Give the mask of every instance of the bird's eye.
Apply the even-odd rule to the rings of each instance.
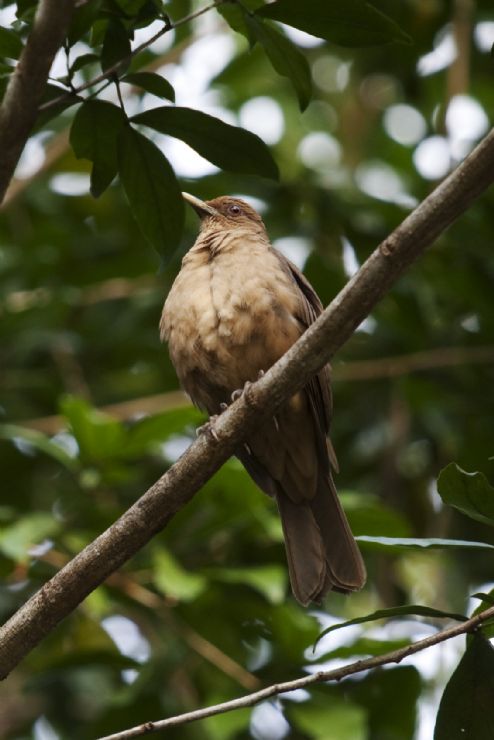
[[[236,216],[240,214],[241,212],[241,207],[235,204],[231,204],[233,205],[230,205],[228,210],[230,214]]]

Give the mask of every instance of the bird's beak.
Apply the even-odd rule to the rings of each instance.
[[[186,192],[182,192],[182,196],[185,201],[189,203],[199,216],[202,219],[207,216],[211,216],[218,215],[218,211],[204,201]]]

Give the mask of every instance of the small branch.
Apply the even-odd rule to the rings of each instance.
[[[459,347],[443,347],[403,355],[342,363],[333,367],[331,379],[339,381],[355,381],[399,377],[413,372],[475,364],[494,364],[494,346],[485,346]]]
[[[338,363],[332,366],[332,382],[347,382],[375,380],[399,377],[415,372],[476,364],[494,364],[494,346],[486,346],[474,347],[448,347],[396,356]],[[186,394],[178,390],[136,398],[101,406],[100,410],[124,421],[145,414],[151,415],[157,412],[164,412],[192,405]],[[84,292],[81,303],[90,305],[101,300],[111,300],[134,296],[140,292],[146,293],[152,290],[150,283],[145,279],[141,281],[120,279],[106,281]],[[66,426],[66,419],[60,415],[51,415],[12,422],[20,426],[54,435]],[[27,299],[36,291],[24,291],[18,293],[20,300]]]
[[[41,0],[36,13],[32,29],[15,70],[10,78],[0,110],[0,203],[3,198],[25,144],[30,134],[38,114],[38,108],[53,60],[66,35],[74,5],[74,0]]]
[[[489,619],[494,618],[494,606],[466,621],[399,649],[382,655],[360,660],[333,670],[322,671],[290,681],[274,684],[255,692],[236,699],[209,707],[189,712],[163,720],[147,722],[130,729],[100,738],[98,740],[125,740],[156,732],[238,709],[250,707],[274,696],[304,688],[305,689],[315,684],[332,681],[339,681],[350,676],[391,663],[398,663],[407,657],[457,636],[473,632]]]
[[[373,253],[333,301],[284,356],[220,416],[215,423],[215,435],[202,434],[172,467],[127,511],[107,530],[88,546],[28,600],[0,630],[0,676],[5,677],[33,647],[37,644],[93,590],[121,566],[159,532],[234,452],[253,430],[273,415],[283,402],[306,384],[332,357],[406,269],[494,180],[494,129],[485,138],[458,168],[434,190]]]
[[[150,46],[166,33],[199,17],[207,12],[229,0],[215,0],[215,2],[205,6],[174,22],[167,21],[162,28],[150,38],[138,46],[127,56],[120,60],[91,80],[56,98],[50,100],[39,108],[40,112],[48,109],[62,102],[68,98],[85,91],[95,85],[108,79],[113,75],[118,72],[123,62],[129,61],[142,51]]]

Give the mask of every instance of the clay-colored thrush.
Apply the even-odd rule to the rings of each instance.
[[[197,406],[212,415],[218,414],[231,400],[232,393],[243,388],[247,381],[254,381],[280,358],[322,311],[322,305],[315,291],[300,271],[271,245],[262,219],[250,205],[237,198],[221,197],[205,202],[183,193],[202,220],[198,239],[183,259],[182,266],[165,302],[160,325],[162,339],[168,340],[170,355],[182,386]],[[237,454],[250,475],[263,491],[276,499],[282,521],[291,583],[294,595],[302,605],[319,600],[331,589],[347,592],[360,589],[366,581],[365,567],[337,495],[331,473],[336,466],[335,456],[327,436],[331,414],[330,374],[328,365],[279,409],[275,417],[251,434]]]

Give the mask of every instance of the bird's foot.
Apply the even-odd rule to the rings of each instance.
[[[196,430],[196,436],[207,434],[211,435],[215,441],[219,442],[219,438],[215,429],[214,430],[214,426],[221,413],[227,409],[228,405],[225,403],[220,403],[220,414],[211,415],[206,423],[200,426]]]
[[[236,401],[239,398],[245,393],[248,393],[253,384],[254,383],[248,380],[244,384],[243,388],[232,391],[231,398],[232,402]],[[258,374],[257,381],[264,375],[264,370],[260,369]]]

